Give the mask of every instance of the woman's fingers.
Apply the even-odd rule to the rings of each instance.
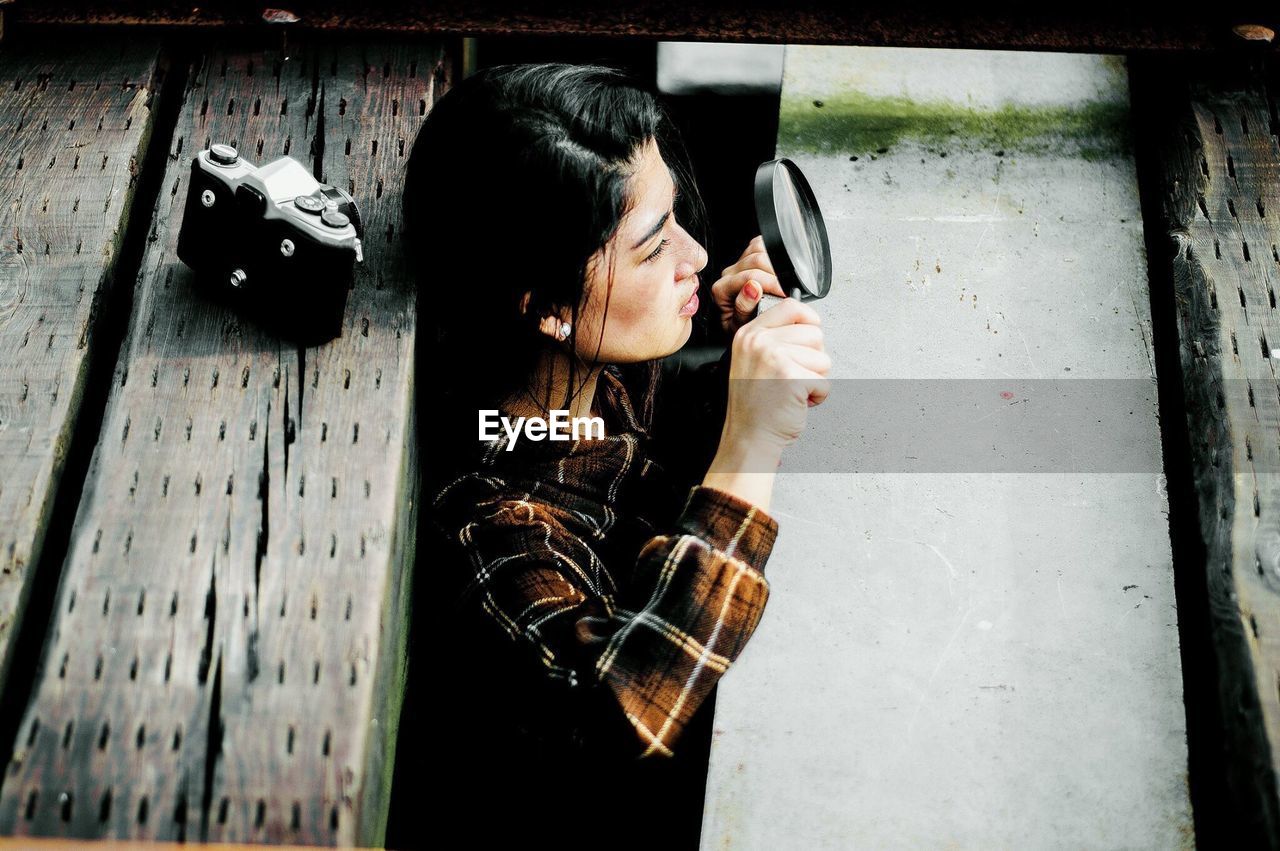
[[[804,429],[808,409],[824,402],[830,393],[831,360],[823,348],[821,318],[813,308],[794,298],[787,298],[739,328],[733,339],[730,372],[730,384],[726,424],[733,422],[738,434],[755,435],[758,439],[784,447],[798,439]]]
[[[786,296],[775,276],[758,269],[752,269],[715,282],[711,289],[714,301],[719,307],[721,322],[727,331],[734,331],[752,320],[764,293],[769,293],[778,297]]]
[[[785,344],[780,347],[780,353],[792,362],[807,371],[823,377],[829,373],[831,366],[831,359],[825,352],[807,347]]]
[[[764,245],[762,237],[757,236],[751,242],[738,260],[733,264],[722,271],[722,277],[731,275],[749,268],[760,268],[774,274],[775,270]]]
[[[752,268],[740,274],[745,280],[753,280],[763,286],[763,291],[784,299],[788,295],[781,285],[780,281],[773,272]]]
[[[739,291],[734,301],[734,309],[736,322],[740,325],[750,320],[758,304],[761,290],[758,283],[750,286],[743,286]]]
[[[780,342],[797,346],[802,346],[818,350],[824,350],[824,335],[821,327],[810,324],[792,324],[769,330],[770,335]]]
[[[724,269],[711,288],[712,296],[719,309],[721,326],[728,332],[734,333],[753,319],[762,296],[766,293],[783,299],[788,295],[779,282],[772,264],[765,249],[762,235],[758,235],[750,241],[738,262]]]
[[[737,326],[752,320],[763,293],[769,293],[779,297],[786,297],[776,277],[759,270],[750,270],[736,276],[719,281],[712,287],[715,301],[720,304],[732,303]]]
[[[828,397],[830,390],[830,380],[826,377],[830,364],[823,354],[804,349],[809,354],[797,353],[789,370],[788,384],[807,396],[807,406],[812,407],[822,403]],[[812,361],[817,369],[808,368],[800,361],[809,359],[814,355],[821,355],[822,360]]]
[[[774,273],[774,266],[766,251],[762,250],[748,250],[737,262],[723,270],[722,276],[729,276],[741,271],[752,268],[758,268]]]
[[[821,325],[821,317],[812,307],[798,300],[791,298],[786,298],[775,306],[756,317],[752,322],[762,328],[775,328],[798,323]]]
[[[730,276],[720,278],[712,286],[712,293],[718,302],[726,302],[736,298],[748,284],[753,281],[761,291],[785,298],[786,294],[776,276],[769,272],[758,269],[749,269]]]
[[[820,404],[828,398],[830,391],[830,379],[823,378],[815,381],[809,395],[808,405],[812,407]]]

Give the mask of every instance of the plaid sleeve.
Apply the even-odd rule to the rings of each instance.
[[[586,544],[566,531],[544,504],[507,499],[492,514],[467,524],[458,535],[474,566],[469,599],[526,652],[524,658],[546,677],[590,697],[579,704],[599,708],[601,694],[613,696],[608,703],[630,732],[621,748],[634,757],[673,756],[673,745],[708,693],[742,650],[760,620],[769,590],[762,570],[777,535],[777,522],[756,506],[728,492],[699,485],[692,488],[672,533],[654,536],[642,546],[628,582],[617,590]],[[602,719],[584,719],[584,726],[599,729]]]
[[[674,533],[653,538],[640,551],[633,583],[623,599],[637,607],[634,611],[619,609],[624,621],[610,639],[597,664],[597,674],[609,685],[645,746],[641,755],[671,755],[671,746],[717,681],[742,651],[762,616],[770,587],[762,571],[777,534],[777,522],[758,507],[727,492],[697,484],[690,492]]]

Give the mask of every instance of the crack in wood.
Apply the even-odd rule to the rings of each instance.
[[[201,813],[200,842],[209,842],[209,817],[212,806],[215,774],[216,767],[221,757],[224,728],[222,717],[222,656],[219,652],[210,700],[207,724],[207,735],[203,763],[203,781],[201,797]],[[220,815],[220,823],[225,822],[225,808]],[[185,793],[182,798],[185,805]]]

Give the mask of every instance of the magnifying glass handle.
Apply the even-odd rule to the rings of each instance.
[[[759,301],[757,305],[756,315],[760,314],[782,302],[784,299],[768,293],[761,293]]]
[[[768,293],[762,293],[758,302],[756,314],[757,315],[775,306],[785,299]],[[802,291],[798,286],[791,290],[790,297],[798,300],[802,300]]]

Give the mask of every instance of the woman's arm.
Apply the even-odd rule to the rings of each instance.
[[[659,387],[653,425],[651,451],[656,460],[687,488],[699,483],[717,451],[726,410],[732,349],[726,348],[718,358],[693,366],[671,358],[664,362],[662,379]]]
[[[725,419],[732,349],[726,349],[720,358],[693,368],[678,368],[664,376],[660,403],[656,412],[653,451],[667,469],[687,486],[696,482],[733,494],[767,511],[770,506],[776,467],[781,458],[782,447],[749,434],[739,434]]]
[[[629,582],[614,590],[589,546],[567,530],[547,504],[506,498],[457,531],[456,538],[470,557],[470,587],[463,597],[464,611],[496,626],[515,643],[520,666],[537,679],[562,691],[584,717],[575,720],[592,738],[585,744],[636,757],[671,756],[676,741],[709,692],[742,650],[761,618],[769,587],[762,571],[777,534],[777,522],[755,505],[714,487],[694,486],[671,533],[654,536],[641,547]]]

